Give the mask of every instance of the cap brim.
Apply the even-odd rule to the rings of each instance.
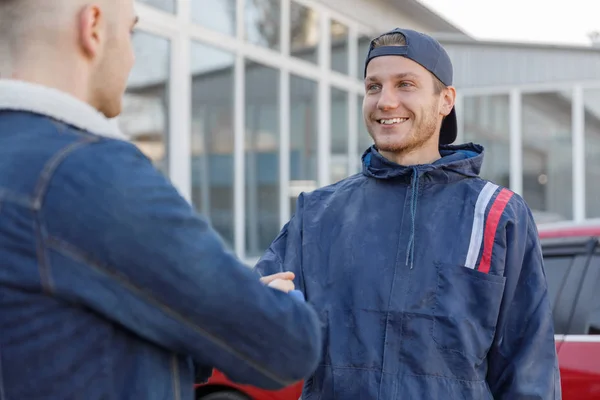
[[[445,145],[452,144],[456,140],[457,136],[457,120],[454,106],[450,113],[444,119],[441,126],[440,132],[440,136],[439,140],[440,144]]]

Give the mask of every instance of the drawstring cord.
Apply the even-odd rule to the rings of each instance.
[[[413,173],[411,181],[412,192],[411,199],[410,209],[411,215],[411,233],[407,249],[406,264],[408,266],[410,262],[410,269],[413,269],[414,263],[415,235],[415,228],[417,205],[418,205],[419,179],[420,179],[418,170],[416,167],[412,167]]]

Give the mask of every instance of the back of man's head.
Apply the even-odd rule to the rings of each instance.
[[[109,117],[117,116],[121,110],[121,98],[134,60],[130,34],[136,21],[132,0],[34,0],[0,0],[0,78],[17,79],[48,86],[68,93],[90,104]]]
[[[69,30],[70,26],[69,21],[73,15],[73,11],[80,7],[82,2],[78,0],[0,0],[0,44],[2,51],[1,56],[6,68],[0,69],[2,76],[7,73],[7,63],[15,64],[24,53],[29,52],[30,47],[60,45],[57,41],[63,33]],[[17,68],[13,64],[12,68]]]

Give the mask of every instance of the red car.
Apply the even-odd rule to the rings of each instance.
[[[249,386],[236,384],[230,381],[220,372],[215,370],[208,383],[196,386],[196,400],[297,400],[301,397],[303,382],[299,382],[295,385],[276,391],[270,391]]]
[[[600,399],[600,289],[600,220],[580,225],[539,226],[547,280],[553,308],[554,323],[562,384],[563,400],[583,400]]]
[[[550,298],[552,303],[557,346],[562,382],[563,400],[585,400],[600,399],[600,289],[600,243],[600,220],[583,225],[564,224],[540,226],[540,235]],[[234,384],[219,372],[215,371],[209,382],[196,387],[196,400],[299,400],[302,389],[302,382],[279,391],[268,391],[248,386]]]

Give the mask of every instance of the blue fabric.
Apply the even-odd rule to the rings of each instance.
[[[305,301],[305,298],[303,292],[299,290],[294,290],[289,292],[289,294],[293,297],[301,301]]]
[[[321,331],[317,314],[305,303],[282,292],[264,286],[252,270],[238,261],[226,248],[208,223],[198,215],[132,143],[99,137],[45,117],[28,113],[0,111],[0,399],[79,399],[192,400],[195,375],[204,381],[215,367],[235,381],[271,389],[285,387],[310,375],[320,359]]]
[[[316,372],[305,382],[303,399],[359,399],[363,400],[426,399],[560,399],[561,391],[551,312],[537,231],[530,211],[521,197],[513,195],[502,214],[495,235],[490,273],[465,267],[477,198],[486,182],[478,177],[484,154],[480,145],[441,146],[442,159],[431,164],[406,167],[387,161],[372,147],[363,156],[363,172],[337,183],[299,196],[296,212],[254,268],[263,275],[284,271],[295,272],[296,286],[317,310],[323,324],[323,356]]]

